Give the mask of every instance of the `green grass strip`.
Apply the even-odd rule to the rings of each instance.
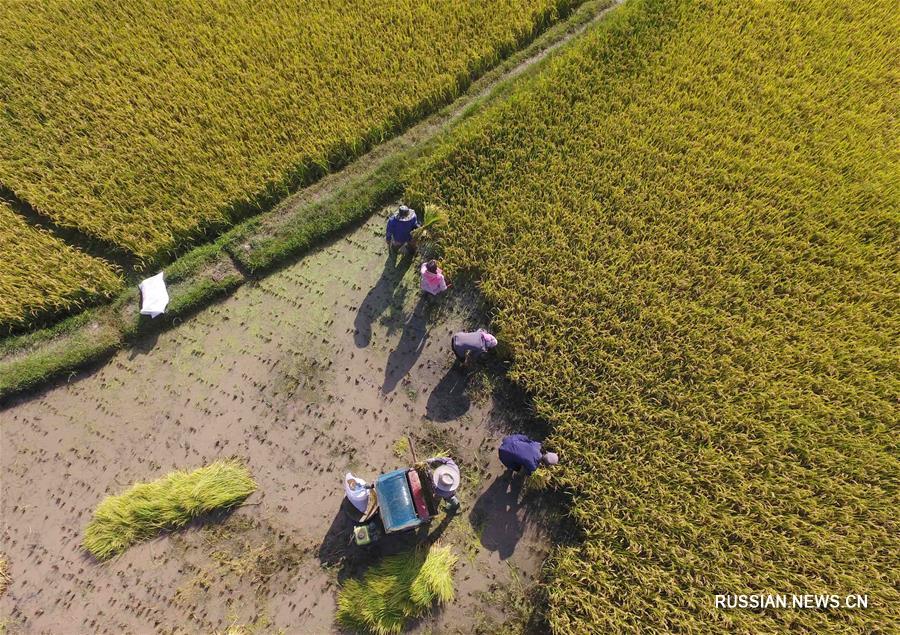
[[[387,558],[367,571],[361,580],[353,579],[346,582],[338,597],[337,623],[342,627],[353,631],[372,633],[376,635],[395,635],[401,632],[410,620],[424,616],[434,605],[450,602],[454,598],[453,570],[458,558],[449,546],[419,549]]]
[[[378,208],[401,194],[403,188],[400,179],[401,167],[407,163],[411,153],[407,150],[386,161],[375,170],[349,182],[323,201],[303,205],[303,213],[289,213],[282,216],[277,208],[273,214],[259,216],[238,226],[222,238],[225,248],[239,264],[255,274],[261,274],[285,262],[293,255],[305,252],[328,237],[367,217]]]
[[[218,461],[190,472],[177,471],[153,482],[136,484],[123,494],[108,497],[101,502],[86,530],[83,546],[97,558],[104,560],[120,554],[131,545],[155,536],[161,531],[179,528],[201,515],[217,510],[228,509],[239,504],[257,488],[247,468],[235,461]]]

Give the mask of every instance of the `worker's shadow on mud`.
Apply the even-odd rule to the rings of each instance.
[[[346,498],[343,498],[340,506],[318,550],[318,558],[323,566],[333,566],[343,563],[348,557],[353,555],[353,527],[361,515]]]
[[[413,256],[408,254],[400,257],[392,251],[387,256],[381,276],[375,285],[368,293],[358,308],[354,323],[354,338],[357,348],[366,348],[371,341],[373,322],[380,317],[389,306],[396,304],[402,305],[405,294],[404,290],[400,283],[405,273],[409,268],[413,260]]]
[[[429,395],[426,407],[426,415],[428,419],[438,422],[447,422],[458,418],[467,413],[472,402],[467,392],[471,372],[454,364],[436,386]]]
[[[501,560],[506,560],[514,553],[516,546],[524,533],[526,518],[526,512],[521,502],[524,476],[505,473],[498,477],[478,499],[470,512],[469,519],[472,525],[480,535],[480,540],[483,547],[489,551],[496,551]]]
[[[404,323],[399,342],[396,348],[392,350],[386,362],[384,382],[382,388],[382,393],[386,395],[392,392],[400,381],[411,370],[422,353],[428,333],[428,303],[421,295],[411,314]]]

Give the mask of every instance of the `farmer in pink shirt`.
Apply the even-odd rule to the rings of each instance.
[[[422,264],[420,269],[421,277],[421,287],[422,291],[435,296],[447,290],[448,286],[444,275],[442,271],[438,266],[436,260],[431,260]]]

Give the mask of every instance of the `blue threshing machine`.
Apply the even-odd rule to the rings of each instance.
[[[361,519],[354,528],[354,537],[357,545],[367,545],[379,539],[382,535],[409,530],[429,523],[438,510],[428,467],[421,468],[402,468],[380,475],[370,487],[368,508]]]

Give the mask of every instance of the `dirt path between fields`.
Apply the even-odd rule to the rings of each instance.
[[[367,479],[410,461],[398,440],[412,433],[420,455],[444,446],[463,462],[463,512],[452,518],[439,518],[434,528],[459,554],[457,601],[415,627],[417,632],[490,632],[498,621],[518,619],[527,607],[522,590],[532,583],[548,550],[547,519],[535,520],[534,507],[523,501],[517,484],[501,479],[495,448],[502,433],[522,423],[495,399],[490,373],[466,375],[450,367],[449,333],[475,323],[458,289],[444,300],[428,302],[418,294],[415,262],[388,259],[381,235],[385,210],[381,216],[256,284],[250,284],[176,328],[117,354],[108,364],[79,379],[17,401],[2,413],[2,553],[8,558],[13,582],[0,602],[0,619],[11,633],[213,633],[237,623],[257,632],[332,633],[337,584],[379,554],[348,547],[350,523],[340,510],[343,474],[349,470]],[[114,562],[97,563],[79,547],[84,528],[99,500],[132,484],[232,456],[245,460],[260,487],[237,512],[134,546]]]

